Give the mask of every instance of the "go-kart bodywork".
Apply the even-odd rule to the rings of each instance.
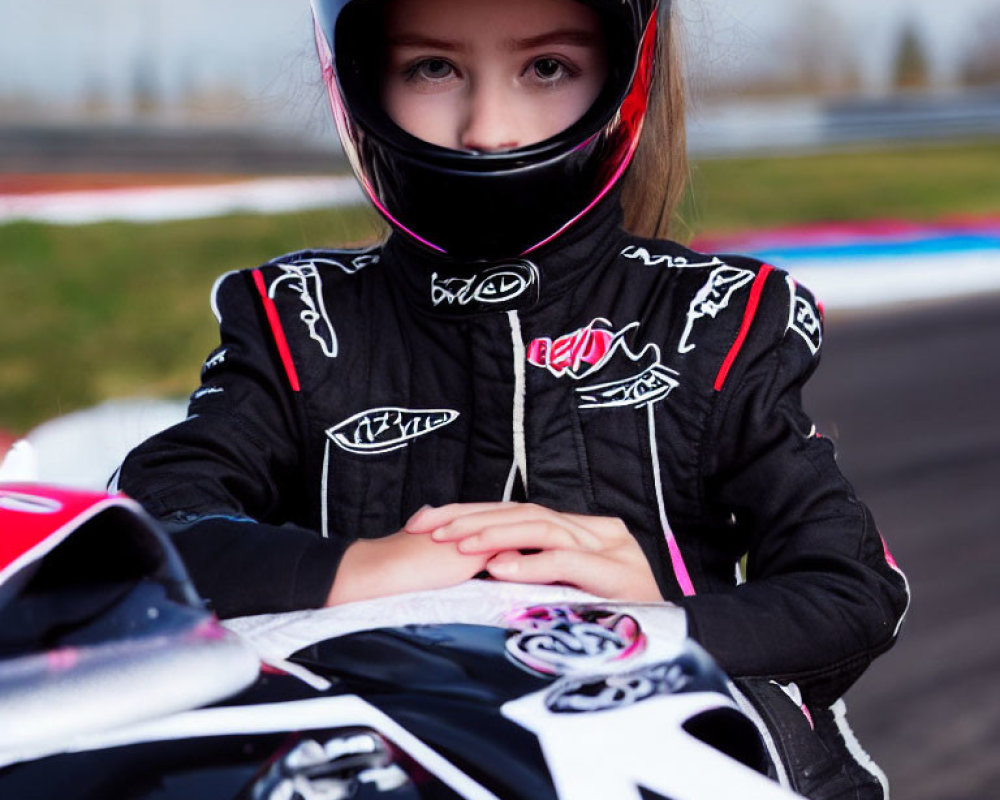
[[[666,605],[621,605],[563,587],[531,587],[475,581],[447,590],[313,611],[219,622],[198,602],[165,535],[128,499],[23,485],[0,487],[0,662],[0,796],[15,798],[106,798],[274,800],[356,798],[444,798],[532,800],[784,798],[793,796],[763,775],[769,762],[757,729],[734,699],[727,678],[684,632],[683,615]]]

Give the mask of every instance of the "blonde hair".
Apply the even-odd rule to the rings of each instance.
[[[622,202],[625,228],[634,235],[649,238],[668,238],[674,225],[678,208],[689,178],[685,124],[685,88],[679,30],[673,13],[667,13],[665,26],[661,21],[650,100],[639,145],[622,183]]]

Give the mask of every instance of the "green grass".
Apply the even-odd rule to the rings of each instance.
[[[0,225],[0,430],[23,432],[42,420],[113,397],[140,395],[185,395],[195,386],[202,359],[215,344],[215,323],[208,306],[209,291],[218,273],[256,264],[274,255],[304,247],[333,246],[370,240],[376,231],[374,215],[364,208],[268,216],[243,215],[215,219],[148,225],[114,223],[72,227],[22,223]],[[694,196],[686,201],[684,216],[694,234],[718,234],[761,227],[824,221],[894,217],[921,220],[959,214],[1000,214],[1000,143],[978,143],[786,158],[708,160],[696,165],[693,178]]]
[[[217,337],[208,295],[216,276],[228,270],[257,264],[276,254],[310,246],[332,245],[372,239],[375,219],[367,209],[353,209],[272,216],[241,215],[226,218],[147,225],[112,223],[73,227],[18,223],[0,226],[0,430],[22,432],[45,419],[113,397],[137,395],[185,395],[196,385],[200,364]]]
[[[695,232],[716,234],[772,226],[818,222],[888,218],[930,220],[952,215],[1000,214],[1000,141],[983,141],[779,158],[705,160],[692,169],[692,192],[685,203],[682,215]]]

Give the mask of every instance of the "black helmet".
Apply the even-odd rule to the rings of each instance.
[[[491,152],[453,150],[422,141],[396,125],[382,107],[378,87],[381,55],[377,31],[382,31],[381,0],[312,0],[318,51],[337,127],[347,156],[365,192],[391,225],[433,250],[461,258],[503,258],[529,253],[559,236],[581,218],[617,183],[635,152],[647,107],[656,47],[657,9],[669,7],[669,0],[580,0],[600,14],[608,48],[608,77],[601,94],[580,120],[551,138],[516,149]]]

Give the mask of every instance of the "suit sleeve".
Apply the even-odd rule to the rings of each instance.
[[[891,646],[909,600],[905,580],[888,553],[868,508],[859,499],[837,466],[832,442],[818,434],[801,404],[801,389],[817,365],[822,338],[821,317],[810,294],[777,271],[769,275],[752,327],[723,386],[718,391],[704,449],[703,471],[706,501],[731,512],[748,545],[746,582],[726,592],[692,596],[685,601],[692,632],[734,677],[759,676],[796,682],[818,702],[836,700],[874,658]]]
[[[148,511],[167,525],[197,588],[222,617],[291,610],[323,604],[347,542],[336,538],[323,539],[311,529],[303,512],[299,408],[268,326],[250,273],[232,273],[221,278],[213,292],[213,307],[219,319],[221,344],[204,363],[201,386],[192,396],[187,420],[148,439],[129,454],[120,471],[119,488],[143,504]]]

